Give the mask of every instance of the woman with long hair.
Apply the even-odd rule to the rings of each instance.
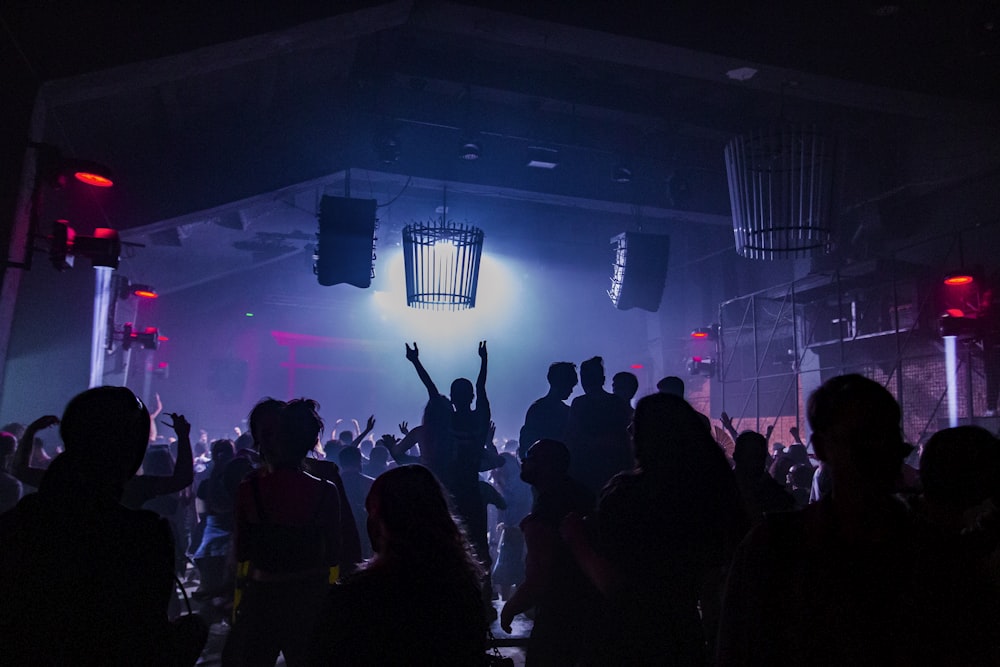
[[[314,631],[311,654],[313,664],[362,665],[400,665],[423,664],[466,666],[481,663],[485,649],[486,626],[482,611],[480,592],[483,571],[463,531],[451,513],[440,483],[428,469],[420,465],[406,465],[386,471],[376,479],[366,500],[368,534],[375,554],[351,577],[333,589]]]

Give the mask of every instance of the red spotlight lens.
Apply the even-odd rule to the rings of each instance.
[[[696,356],[694,357],[692,357],[692,361],[698,363],[699,363],[702,361],[702,357]]]
[[[965,316],[963,310],[956,308],[951,308],[946,310],[946,314],[951,317],[958,317],[960,318]]]
[[[645,367],[641,364],[632,364],[630,367],[633,369],[641,369]]]
[[[113,187],[113,181],[107,177],[91,172],[79,171],[74,173],[74,177],[81,182],[91,186],[102,187]]]
[[[161,342],[165,341],[169,341],[169,337],[164,336],[160,335],[162,336],[158,336],[158,340]]]
[[[698,330],[700,331],[695,331],[691,333],[691,337],[694,338],[706,338],[709,336],[708,332]]]
[[[948,275],[944,280],[944,284],[950,286],[959,286],[971,284],[974,280],[972,276],[965,274]]]
[[[154,299],[158,298],[158,295],[155,291],[142,289],[137,289],[132,293],[137,297],[149,299]]]

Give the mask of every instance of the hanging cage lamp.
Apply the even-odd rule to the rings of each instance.
[[[416,308],[443,310],[461,310],[475,307],[480,263],[484,238],[483,230],[470,225],[445,221],[442,214],[442,221],[410,224],[403,228],[403,244],[407,305]]]
[[[753,259],[791,259],[811,257],[829,252],[832,244],[832,226],[830,218],[835,144],[834,140],[813,127],[785,127],[733,138],[725,148],[725,153],[736,249],[739,255]]]

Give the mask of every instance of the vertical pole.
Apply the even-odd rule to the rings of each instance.
[[[944,336],[945,350],[945,359],[947,390],[949,427],[954,427],[958,426],[957,403],[957,369],[956,336]]]
[[[113,270],[111,267],[95,266],[95,289],[90,370],[89,388],[103,385],[104,367],[104,361],[106,356],[107,316],[110,300],[111,279]]]

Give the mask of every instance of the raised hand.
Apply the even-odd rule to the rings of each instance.
[[[485,359],[488,357],[487,346],[486,340],[479,342],[478,349],[478,354],[480,358]]]
[[[769,441],[773,433],[774,429],[774,424],[771,424],[767,426],[765,433],[765,439]]]
[[[406,350],[406,359],[412,362],[416,362],[419,357],[419,352],[418,347],[415,341],[412,348],[410,347],[408,343],[404,343]]]
[[[375,419],[374,415],[370,415],[367,421],[365,432],[367,433],[372,431],[374,427],[375,423]]]
[[[179,438],[186,438],[190,436],[191,426],[190,424],[183,415],[176,413],[166,413],[173,420],[169,424],[166,420],[161,420],[161,423],[173,429]]]
[[[31,431],[33,433],[58,424],[60,421],[58,417],[54,415],[45,415],[35,420],[26,428],[25,432]]]
[[[723,411],[720,416],[720,420],[725,428],[730,431],[733,427],[731,416],[729,416],[727,412]]]
[[[801,443],[800,433],[797,426],[794,426],[789,429],[790,434],[793,438],[795,443]]]
[[[403,421],[398,425],[400,431],[404,436],[408,434],[409,432],[408,426],[408,422],[407,421]]]

